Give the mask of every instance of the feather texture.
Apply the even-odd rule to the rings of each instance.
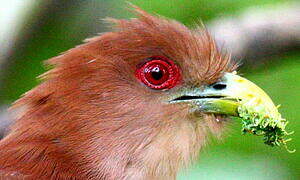
[[[236,67],[230,61],[230,57],[219,52],[213,40],[207,31],[203,30],[192,31],[183,25],[175,21],[150,15],[139,8],[134,8],[139,19],[124,20],[106,19],[115,26],[115,30],[87,40],[85,44],[81,45],[47,61],[54,68],[40,77],[44,80],[40,85],[28,92],[14,104],[14,108],[21,108],[22,112],[11,129],[10,133],[0,144],[0,177],[22,179],[175,179],[179,169],[186,166],[197,157],[198,152],[204,144],[208,131],[218,135],[223,125],[215,121],[213,116],[201,114],[201,118],[189,114],[187,106],[162,103],[166,96],[177,89],[184,86],[193,86],[212,83],[218,80],[225,72],[231,71]],[[156,91],[145,87],[135,78],[134,73],[136,66],[152,55],[168,57],[181,67],[183,76],[181,84],[169,91]]]

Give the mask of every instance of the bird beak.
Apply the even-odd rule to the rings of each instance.
[[[271,113],[276,113],[271,111],[277,111],[277,109],[272,101],[268,95],[260,88],[256,85],[250,81],[244,78],[233,73],[226,73],[219,82],[207,86],[202,89],[195,89],[191,92],[185,91],[185,94],[172,100],[171,102],[174,103],[182,102],[187,103],[193,106],[197,110],[205,113],[209,113],[225,115],[238,116],[238,109],[240,102],[253,101],[260,107],[267,109]]]

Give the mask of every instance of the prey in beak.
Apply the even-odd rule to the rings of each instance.
[[[271,146],[278,146],[282,145],[286,147],[286,143],[292,139],[285,139],[285,135],[291,135],[285,129],[287,121],[281,117],[281,115],[269,96],[260,88],[250,81],[234,73],[225,73],[225,75],[217,82],[213,84],[205,86],[204,88],[195,88],[191,90],[184,90],[183,94],[171,100],[170,103],[188,103],[193,111],[199,111],[203,113],[208,113],[220,116],[234,116],[242,118],[242,132],[262,136],[264,136],[264,143]]]

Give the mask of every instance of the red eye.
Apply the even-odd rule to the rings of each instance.
[[[153,89],[169,89],[174,87],[179,82],[181,77],[179,69],[177,65],[176,65],[170,60],[164,57],[156,56],[155,57],[151,57],[149,61],[148,61],[136,70],[136,77],[142,82],[149,87]]]

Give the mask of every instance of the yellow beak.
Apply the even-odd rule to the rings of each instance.
[[[287,148],[286,143],[291,139],[287,139],[284,137],[290,134],[285,129],[288,122],[282,118],[276,107],[268,95],[260,88],[252,82],[233,73],[226,73],[217,83],[200,88],[196,88],[184,91],[182,95],[170,101],[176,103],[181,102],[190,104],[193,111],[200,111],[205,113],[209,113],[227,115],[242,117],[242,132],[257,135],[264,135],[264,143],[271,146],[278,146],[282,145]],[[286,149],[290,152],[295,152],[290,150]]]
[[[234,116],[238,116],[238,108],[242,102],[251,102],[252,106],[257,109],[254,110],[258,112],[261,110],[259,109],[264,109],[265,113],[271,116],[277,116],[278,112],[276,107],[269,96],[260,88],[256,85],[250,81],[244,78],[233,73],[226,73],[220,81],[212,85],[207,86],[201,90],[193,90],[193,92],[188,93],[188,98],[177,98],[171,101],[174,102],[187,102],[195,106],[199,110],[203,112],[209,113],[230,115]]]
[[[277,109],[270,97],[259,87],[255,84],[248,80],[240,76],[236,75],[232,73],[226,73],[221,82],[226,84],[226,88],[222,90],[219,92],[215,90],[209,89],[208,88],[206,92],[204,92],[205,96],[211,94],[223,96],[225,97],[218,100],[215,100],[216,105],[217,105],[221,106],[218,108],[223,109],[223,108],[227,109],[227,105],[233,106],[231,109],[235,108],[235,111],[231,113],[236,113],[236,109],[240,102],[247,102],[251,101],[252,106],[256,109],[257,112],[260,112],[260,109],[264,109],[265,112],[271,116],[276,116],[278,113]],[[223,106],[222,104],[223,101]]]

